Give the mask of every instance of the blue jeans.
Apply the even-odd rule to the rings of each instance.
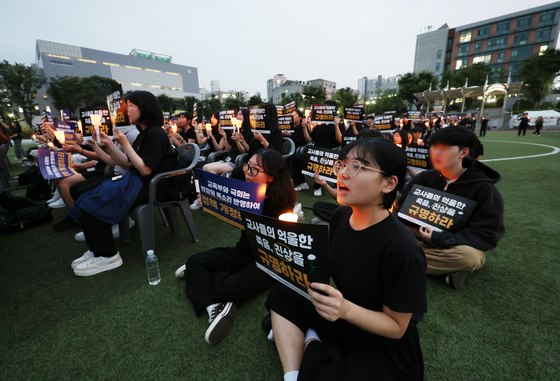
[[[22,140],[20,139],[13,139],[16,158],[19,159],[26,158],[27,156],[27,152],[22,148],[21,143],[22,145]]]

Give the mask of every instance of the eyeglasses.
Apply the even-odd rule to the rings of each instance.
[[[362,164],[356,160],[351,160],[346,166],[341,160],[337,160],[333,165],[333,173],[337,176],[346,168],[346,175],[351,178],[357,176],[362,168],[386,174],[384,171],[374,168],[366,166]]]
[[[261,170],[256,167],[251,167],[247,164],[244,164],[243,167],[243,171],[247,173],[249,173],[250,176],[256,176],[261,172],[267,174],[264,170]]]

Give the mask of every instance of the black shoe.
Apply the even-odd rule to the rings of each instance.
[[[81,223],[76,222],[67,216],[64,220],[58,223],[53,226],[55,231],[58,232],[62,232],[82,227]]]
[[[263,318],[261,325],[261,327],[265,334],[268,336],[271,330],[272,330],[271,315],[269,314]]]
[[[215,345],[222,341],[227,335],[233,324],[234,319],[237,313],[237,307],[231,301],[226,303],[221,303],[217,306],[213,308],[211,316],[211,323],[205,334],[205,339],[208,344]]]
[[[445,279],[447,284],[448,284],[458,290],[461,288],[467,277],[469,273],[468,271],[457,271],[459,272],[448,273]]]

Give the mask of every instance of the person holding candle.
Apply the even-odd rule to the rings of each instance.
[[[388,211],[403,183],[406,170],[406,160],[403,152],[386,139],[362,139],[343,147],[339,161],[334,163],[334,171],[337,176],[337,200],[342,206],[335,211],[331,219],[329,235],[330,247],[328,255],[331,275],[336,288],[328,284],[311,283],[309,291],[310,301],[279,283],[273,287],[265,303],[270,315],[262,323],[269,338],[275,341],[286,381],[328,380],[422,380],[424,375],[423,359],[417,326],[427,311],[426,259],[413,234]],[[343,349],[342,360],[334,361],[320,340],[326,338]]]
[[[210,344],[217,344],[226,336],[230,329],[237,311],[237,306],[242,302],[251,298],[272,286],[276,281],[257,267],[253,258],[249,242],[243,229],[240,235],[240,239],[234,247],[221,247],[202,252],[190,257],[185,265],[181,266],[176,272],[177,278],[186,278],[186,294],[192,301],[196,316],[200,315],[203,311],[207,311],[210,325],[205,334],[205,340]],[[296,202],[296,197],[287,167],[281,155],[273,149],[259,149],[244,166],[246,181],[250,182],[267,184],[266,195],[262,214],[267,216],[276,218],[284,213],[291,212]]]
[[[182,112],[176,116],[176,125],[179,130],[170,135],[170,139],[172,143],[177,147],[184,144],[189,143],[197,143],[197,134],[193,125],[193,117],[191,113],[186,112]]]

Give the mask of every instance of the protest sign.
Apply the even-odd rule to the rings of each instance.
[[[110,137],[112,137],[112,130],[113,126],[111,120],[109,110],[107,106],[99,106],[91,108],[80,108],[80,115],[81,127],[83,131],[83,138],[84,142],[90,140],[95,130],[90,118],[89,115],[94,114],[102,116],[101,121],[100,132],[107,134]]]
[[[409,111],[408,114],[408,118],[406,119],[413,120],[419,120],[420,118],[421,112],[419,111]]]
[[[311,112],[310,114],[312,123],[334,123],[334,118],[337,114],[337,107],[333,105],[317,104],[313,104],[311,107]]]
[[[276,105],[277,111],[277,115],[279,116],[284,115],[284,106],[282,105]]]
[[[234,128],[233,123],[231,119],[237,116],[237,112],[235,109],[231,108],[229,109],[223,109],[219,111],[220,128],[221,127],[225,130],[233,130]]]
[[[395,125],[394,120],[395,115],[393,111],[389,113],[385,113],[380,115],[376,115],[374,118],[374,123],[373,128],[378,130],[385,131],[390,131],[395,129]]]
[[[63,121],[55,120],[55,125],[56,131],[63,131],[64,135],[64,141],[61,141],[61,143],[70,144],[76,144],[74,133],[76,130],[77,126],[77,122],[69,121]]]
[[[171,116],[171,112],[169,111],[163,111],[164,125],[164,126],[168,126],[169,120]]]
[[[70,120],[70,114],[68,109],[64,109],[60,110],[60,112],[62,121],[66,121]]]
[[[284,116],[280,116],[278,117],[279,127],[280,130],[290,132],[290,133],[294,132],[294,126],[293,117],[290,115],[286,115]]]
[[[304,297],[310,299],[307,292],[312,282],[317,282],[329,284],[329,273],[328,242],[329,226],[325,225],[306,224],[281,221],[274,218],[241,211],[242,218],[246,233],[257,267],[270,276]]]
[[[271,133],[267,128],[266,119],[267,115],[266,114],[266,109],[264,105],[254,106],[250,107],[250,121],[253,131],[257,131],[261,133]]]
[[[362,122],[364,118],[365,110],[365,106],[363,105],[355,105],[348,107],[344,107],[344,119],[348,121]]]
[[[113,125],[118,127],[122,126],[126,126],[130,125],[127,112],[127,107],[121,84],[119,88],[109,95],[107,99],[111,121]]]
[[[59,179],[75,175],[77,172],[71,167],[72,161],[70,152],[49,150],[47,149],[38,149],[38,160],[39,168],[44,179],[48,180],[53,179]]]
[[[248,182],[225,177],[217,175],[198,169],[197,172],[200,192],[203,210],[227,222],[236,227],[243,229],[243,222],[240,214],[240,210],[244,210],[261,215],[263,207],[266,191],[266,184]]]
[[[419,146],[416,144],[407,147],[406,153],[407,167],[417,170],[426,170],[432,168],[430,159],[429,158],[429,148],[426,146]]]
[[[197,103],[194,103],[193,108],[193,120],[195,120],[196,121],[198,116],[197,111]]]
[[[442,105],[434,105],[433,107],[433,111],[436,112],[443,112],[443,110],[444,106]]]
[[[338,160],[341,151],[338,151],[320,147],[311,146],[306,149],[307,164],[302,171],[302,173],[309,176],[313,176],[315,172],[319,172],[319,178],[326,180],[326,181],[336,183],[337,176],[334,175],[333,168],[334,162]]]
[[[297,109],[297,106],[296,101],[292,101],[284,105],[284,111],[285,115],[289,115],[290,114]]]
[[[428,227],[438,232],[445,231],[455,232],[464,228],[477,203],[474,201],[440,190],[414,184],[407,196],[398,214],[399,217],[424,227]]]

